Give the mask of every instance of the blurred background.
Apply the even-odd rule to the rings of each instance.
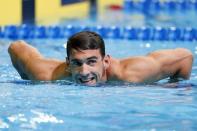
[[[53,1],[43,0],[3,0],[5,1],[0,1],[0,19],[1,17],[0,25],[5,25],[16,24],[14,25],[27,24],[56,24],[62,21],[62,20],[79,19],[86,19],[92,15],[92,13],[97,13],[97,8],[100,14],[107,6],[114,4],[118,6],[122,6],[123,2],[123,0],[106,0],[108,1],[102,0],[51,0]]]
[[[155,19],[155,20],[168,22],[177,23],[183,23],[184,20],[187,24],[191,24],[196,16],[197,2],[194,0],[54,0],[50,1],[46,0],[2,0],[0,3],[0,25],[8,25],[12,24],[16,25],[27,24],[37,24],[41,25],[52,24],[58,24],[65,20],[69,20],[78,19],[83,20],[91,18],[91,20],[95,19],[107,22],[107,21],[117,25],[121,24],[120,21],[124,23],[124,24],[128,24],[128,20],[139,21],[144,22],[145,17],[151,17]],[[130,24],[135,22],[129,21],[129,25]],[[183,13],[185,14],[183,19]],[[151,24],[150,21],[149,19],[149,24]],[[189,13],[189,16],[186,15]],[[116,19],[114,22],[114,18]]]

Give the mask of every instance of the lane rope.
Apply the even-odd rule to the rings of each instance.
[[[159,27],[141,27],[139,28],[127,26],[123,27],[113,26],[107,27],[109,26],[75,26],[71,25],[61,26],[40,26],[22,25],[18,26],[14,25],[10,25],[8,26],[0,27],[0,38],[15,39],[45,39],[49,38],[56,39],[64,39],[69,37],[75,33],[82,31],[88,30],[90,31],[94,31],[101,35],[104,39],[120,39],[137,40],[141,40],[146,41],[150,40],[169,41],[196,41],[197,39],[197,29],[195,28],[190,27],[184,28],[171,27],[167,28]]]

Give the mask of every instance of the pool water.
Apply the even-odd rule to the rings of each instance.
[[[5,39],[0,41],[0,125],[0,130],[91,130],[99,131],[108,130],[148,130],[152,131],[161,130],[196,130],[197,114],[197,63],[195,59],[190,80],[181,81],[176,83],[168,83],[168,79],[162,80],[157,83],[146,85],[137,85],[129,83],[111,82],[96,86],[97,87],[89,87],[78,85],[70,81],[55,81],[51,82],[22,80],[12,65],[7,51],[10,41]],[[180,47],[184,47],[191,50],[196,58],[197,50],[196,42],[178,42],[140,41],[118,40],[109,39],[105,40],[107,53],[117,58],[121,58],[139,55],[144,55],[154,50]],[[64,46],[66,40],[54,40],[50,39],[44,40],[33,39],[27,41],[32,45],[39,49],[40,52],[45,56],[64,60],[66,54]]]

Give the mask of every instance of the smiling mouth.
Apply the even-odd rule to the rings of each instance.
[[[82,84],[91,84],[91,82],[96,78],[94,77],[90,77],[92,78],[85,79],[79,78],[79,82]]]

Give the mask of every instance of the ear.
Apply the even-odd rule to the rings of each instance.
[[[109,67],[110,63],[110,57],[111,59],[110,55],[106,55],[106,57],[105,55],[103,60],[104,64],[104,68],[107,69]]]

